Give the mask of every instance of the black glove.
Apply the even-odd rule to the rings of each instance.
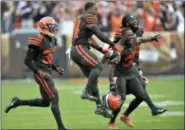
[[[109,58],[109,62],[114,64],[118,64],[121,59],[120,53],[119,55],[117,52],[114,52]]]
[[[161,37],[159,33],[158,35],[153,36],[151,39],[151,41],[155,41],[158,42],[158,41]]]

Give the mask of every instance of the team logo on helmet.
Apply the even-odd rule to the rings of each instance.
[[[52,37],[53,36],[56,34],[58,29],[57,30],[58,26],[57,28],[57,22],[51,17],[45,17],[43,18],[38,22],[37,27],[40,32],[47,35]]]

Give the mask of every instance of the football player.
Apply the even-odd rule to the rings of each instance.
[[[52,56],[55,51],[57,43],[55,37],[54,37],[57,32],[57,24],[55,20],[51,17],[44,17],[39,21],[38,26],[40,33],[35,36],[28,39],[28,49],[27,54],[24,61],[27,66],[33,71],[35,80],[39,86],[40,92],[42,98],[28,99],[28,100],[17,98],[19,97],[13,97],[11,102],[7,107],[5,111],[7,113],[13,108],[19,107],[22,106],[43,107],[47,107],[51,106],[51,110],[53,114],[58,126],[58,130],[63,130],[67,129],[65,128],[60,114],[59,103],[59,96],[56,88],[55,87],[51,74],[52,70],[55,70],[59,75],[63,75],[64,69],[57,66],[52,63]]]
[[[143,79],[139,73],[139,72],[138,68],[134,65],[133,65],[135,57],[136,53],[137,55],[138,46],[140,46],[140,43],[143,43],[156,40],[157,42],[160,37],[160,35],[155,35],[157,36],[146,38],[142,37],[138,38],[135,42],[135,35],[131,29],[127,27],[125,28],[120,29],[121,34],[120,35],[121,37],[118,44],[120,44],[125,47],[121,55],[121,61],[118,66],[117,64],[115,67],[115,76],[119,75],[118,72],[120,72],[121,76],[118,81],[118,78],[117,81],[117,88],[122,89],[117,91],[121,94],[122,94],[122,99],[124,102],[126,91],[128,94],[128,92],[133,94],[137,97],[130,104],[128,110],[127,108],[126,112],[121,115],[120,119],[127,124],[127,125],[132,127],[133,125],[128,116],[130,113],[128,112],[132,112],[143,100],[147,103],[150,108],[152,112],[152,115],[157,115],[162,113],[166,111],[166,109],[160,108],[154,105],[147,93],[145,87],[144,88],[145,82],[143,82]],[[116,128],[115,121],[116,117],[120,110],[118,110],[113,112],[114,117],[110,120],[109,124],[109,128]],[[125,86],[123,87],[118,87],[118,83],[121,86]],[[130,19],[130,21],[134,22],[134,19]],[[126,88],[125,83],[127,83],[128,87]],[[110,91],[116,91],[114,90],[116,89],[112,90]],[[123,78],[124,76],[125,80]],[[124,94],[121,93],[124,92]]]
[[[102,71],[103,69],[102,65],[98,58],[90,49],[92,47],[104,54],[108,54],[108,50],[101,47],[91,38],[93,34],[97,36],[100,40],[110,45],[113,49],[114,50],[119,50],[118,46],[113,44],[112,41],[109,40],[107,36],[106,36],[98,29],[97,24],[97,8],[94,2],[87,2],[85,6],[85,11],[79,16],[78,16],[74,27],[72,45],[70,53],[71,57],[71,58],[80,68],[83,73],[88,79],[88,81],[85,87],[85,89],[82,93],[81,97],[82,99],[86,99],[97,102],[96,103],[96,108],[95,113],[99,115],[102,115],[107,118],[110,118],[111,116],[106,109],[102,104],[100,98],[98,86],[98,77]]]

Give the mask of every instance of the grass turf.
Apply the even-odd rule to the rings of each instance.
[[[169,111],[160,116],[153,117],[150,112],[149,108],[143,103],[130,115],[131,119],[134,124],[134,129],[184,129],[184,78],[149,78],[149,85],[147,86],[147,90],[153,100],[158,106],[167,108]],[[25,80],[21,81],[17,80],[10,80],[8,81],[3,81],[2,84],[2,123],[2,129],[57,129],[56,124],[51,111],[50,112],[50,108],[19,107],[19,108],[12,110],[6,115],[4,112],[6,105],[10,103],[12,96],[17,96],[24,99],[29,99],[33,98],[40,97],[39,90],[37,84],[33,81]],[[95,103],[88,101],[80,99],[81,90],[83,89],[87,79],[67,79],[65,80],[55,80],[55,85],[58,90],[60,98],[60,105],[61,113],[65,126],[69,129],[107,129],[107,124],[110,120],[94,114],[95,107]],[[108,83],[107,79],[101,79],[99,83],[99,88],[102,96],[104,94],[108,91]],[[133,129],[128,127],[117,118],[116,122],[119,129]],[[122,109],[122,113],[134,97],[129,95]]]

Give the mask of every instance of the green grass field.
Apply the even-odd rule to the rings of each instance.
[[[132,113],[131,118],[134,124],[134,129],[184,129],[184,78],[149,78],[149,84],[147,87],[148,92],[153,100],[158,106],[167,108],[169,111],[160,116],[153,117],[150,112],[149,108],[143,103]],[[17,96],[24,99],[28,99],[33,98],[40,97],[38,86],[35,82],[23,80],[24,81],[9,80],[11,81],[2,81],[2,129],[56,129],[56,124],[52,114],[49,108],[20,107],[11,111],[7,114],[4,113],[5,107],[10,101],[13,96]],[[65,126],[69,129],[107,129],[107,124],[109,120],[102,117],[94,114],[95,105],[93,102],[85,101],[80,99],[81,90],[83,89],[87,79],[73,80],[54,80],[60,96],[60,107],[63,119]],[[99,86],[101,95],[105,94],[108,90],[108,81],[105,79],[101,79]],[[119,129],[133,129],[128,127],[117,118],[117,125]],[[122,113],[128,104],[134,97],[132,96],[127,96],[127,99],[122,109]]]

